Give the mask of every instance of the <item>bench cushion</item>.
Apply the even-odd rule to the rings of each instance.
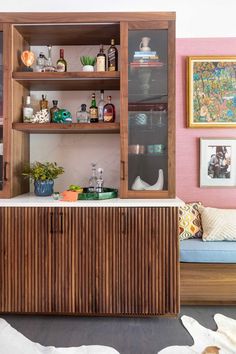
[[[236,242],[225,241],[205,242],[200,239],[190,239],[186,240],[180,241],[180,262],[199,263],[236,263]]]

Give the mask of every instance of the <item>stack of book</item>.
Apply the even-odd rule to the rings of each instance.
[[[133,60],[130,64],[131,68],[150,67],[162,67],[163,65],[163,63],[159,61],[159,56],[158,56],[156,51],[135,51],[134,53]]]

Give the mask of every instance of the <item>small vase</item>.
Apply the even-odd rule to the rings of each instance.
[[[93,72],[94,70],[94,66],[90,65],[87,65],[83,66],[83,71],[88,72]]]
[[[34,192],[36,196],[51,196],[53,194],[53,190],[54,182],[53,180],[47,180],[43,181],[39,180],[34,182]]]

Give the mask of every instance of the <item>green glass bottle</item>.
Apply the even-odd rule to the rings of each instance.
[[[89,109],[89,113],[90,123],[98,123],[99,119],[98,118],[98,106],[97,108],[95,93],[93,93],[92,96],[91,105]]]

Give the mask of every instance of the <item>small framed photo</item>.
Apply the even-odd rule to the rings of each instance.
[[[187,123],[188,127],[199,128],[206,128],[217,127],[221,128],[228,127],[236,127],[236,56],[198,56],[194,57],[188,57],[188,66],[187,79],[188,93],[187,108],[188,116]]]
[[[232,138],[219,139],[217,138],[200,138],[200,187],[236,187],[236,139]]]

